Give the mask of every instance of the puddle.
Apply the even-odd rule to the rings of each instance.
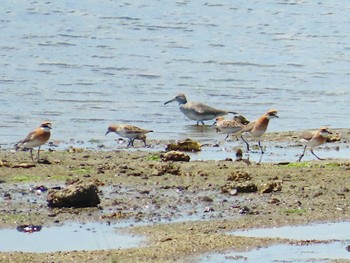
[[[350,235],[348,231],[350,227],[350,222],[340,222],[336,223],[329,223],[315,224],[299,226],[288,226],[276,228],[256,229],[249,230],[243,231],[239,231],[231,232],[231,234],[238,236],[255,237],[264,238],[262,237],[271,238],[280,238],[300,240],[350,240]]]
[[[238,236],[266,238],[280,238],[298,240],[311,240],[324,241],[320,243],[313,242],[302,245],[291,245],[283,244],[275,245],[264,248],[254,249],[247,252],[238,252],[220,253],[202,256],[200,263],[213,262],[238,262],[260,262],[263,257],[265,262],[326,262],[337,259],[350,259],[350,252],[346,249],[350,244],[350,236],[348,230],[350,226],[350,222],[340,222],[338,223],[327,223],[298,226],[289,226],[277,228],[255,229],[243,231],[237,231],[229,233]]]
[[[15,228],[11,229],[0,229],[0,251],[3,252],[17,251],[26,252],[34,252],[41,253],[48,252],[82,250],[100,250],[111,249],[128,248],[140,246],[141,242],[144,241],[144,237],[130,235],[119,230],[112,225],[97,223],[88,223],[84,224],[74,223],[69,223],[58,226],[42,227],[40,231],[31,233],[21,232]]]
[[[205,263],[222,263],[226,262],[245,263],[261,262],[262,257],[264,262],[275,262],[301,263],[320,262],[324,263],[333,260],[350,259],[350,253],[346,250],[347,242],[333,242],[331,243],[324,244],[298,245],[287,245],[283,244],[270,246],[266,248],[255,249],[248,252],[242,252],[224,253],[205,256],[198,262]]]

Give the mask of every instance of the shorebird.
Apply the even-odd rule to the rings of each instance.
[[[329,135],[333,133],[330,131],[325,127],[322,127],[315,131],[313,131],[305,132],[301,134],[302,143],[305,144],[303,152],[300,156],[298,160],[298,162],[300,162],[304,155],[307,148],[308,147],[310,147],[311,152],[317,159],[322,160],[324,160],[323,159],[319,157],[313,152],[313,148],[321,145],[325,143],[328,136]]]
[[[240,120],[239,119],[227,120],[225,120],[223,116],[218,116],[220,117],[216,117],[215,121],[214,125],[215,124],[218,130],[222,132],[227,134],[227,135],[224,140],[226,140],[229,136],[230,134],[234,134],[240,131],[243,127],[242,123],[238,121]]]
[[[50,132],[51,128],[51,123],[47,121],[42,123],[39,127],[29,133],[26,138],[18,142],[15,146],[17,151],[20,149],[30,149],[31,158],[34,163],[33,153],[33,151],[32,153],[34,147],[38,147],[37,160],[39,162],[40,147],[46,143],[49,139],[51,134]]]
[[[252,137],[259,138],[258,143],[262,155],[264,153],[260,140],[261,136],[266,132],[270,119],[277,118],[278,118],[277,114],[277,110],[273,109],[271,109],[255,121],[251,122],[244,127],[241,131],[242,133],[241,137],[242,139],[245,143],[247,147],[247,151],[249,151],[249,146],[248,142],[244,139],[243,134],[245,133],[249,133]]]
[[[131,146],[135,146],[133,144],[135,139],[142,140],[146,147],[146,133],[153,132],[152,130],[147,130],[131,125],[122,124],[116,125],[118,124],[113,124],[109,126],[107,131],[105,135],[106,135],[111,132],[116,132],[119,136],[124,137],[129,139],[127,147]]]
[[[197,121],[197,126],[201,122],[204,126],[204,121],[211,120],[219,116],[221,116],[225,115],[229,113],[234,114],[236,114],[236,112],[222,110],[211,107],[202,103],[197,102],[187,101],[185,94],[181,93],[179,94],[178,94],[172,99],[164,103],[164,105],[165,105],[171,102],[177,101],[179,104],[179,108],[182,113],[189,119]]]

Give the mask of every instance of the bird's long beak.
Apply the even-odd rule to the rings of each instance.
[[[110,133],[109,129],[105,134],[105,136],[109,133]]]
[[[174,98],[164,103],[164,105],[165,105],[174,101],[176,101],[176,99]]]

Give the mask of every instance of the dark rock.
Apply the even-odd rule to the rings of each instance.
[[[162,162],[163,161],[182,161],[186,162],[190,161],[190,156],[181,152],[177,151],[170,151],[166,153],[161,155]]]
[[[251,209],[246,206],[242,207],[239,212],[239,213],[243,215],[247,214],[251,214],[252,213]]]
[[[257,192],[257,186],[253,183],[250,183],[246,184],[241,184],[237,185],[237,187],[236,188],[238,193],[250,193]]]
[[[48,207],[96,207],[100,202],[98,194],[98,189],[96,185],[92,183],[86,184],[80,183],[78,184],[68,185],[67,187],[61,190],[50,189],[47,196]]]

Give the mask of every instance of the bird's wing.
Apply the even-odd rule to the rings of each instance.
[[[254,128],[255,122],[254,120],[253,122],[251,122],[246,125],[244,125],[241,131],[242,133],[245,132],[249,132]]]
[[[29,141],[34,140],[32,139],[36,136],[37,130],[38,129],[31,131],[26,137],[26,138],[18,142],[18,144],[23,144]]]
[[[125,125],[125,133],[128,134],[142,134],[150,132],[152,132],[152,130],[148,130],[142,129],[136,126],[130,125]]]
[[[314,135],[314,132],[310,131],[305,131],[300,134],[300,138],[308,141],[311,140]]]
[[[227,112],[222,110],[216,109],[212,107],[202,103],[191,102],[189,103],[188,104],[188,109],[192,109],[198,113],[201,114],[210,114],[214,115],[221,114],[226,114]]]

